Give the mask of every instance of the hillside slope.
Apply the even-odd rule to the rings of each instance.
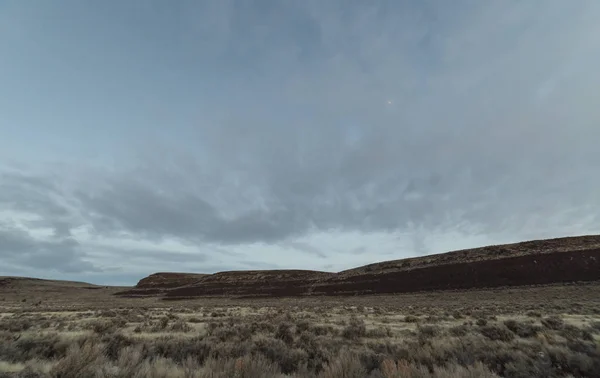
[[[0,288],[11,289],[9,288],[18,289],[28,287],[53,288],[81,288],[92,289],[100,287],[89,283],[75,281],[53,280],[26,277],[4,276],[0,276]]]
[[[517,286],[600,280],[600,235],[520,242],[511,244],[481,247],[416,258],[390,261],[369,265],[341,272],[324,282],[315,283],[312,294],[343,295],[397,293],[421,291],[486,288],[505,286]]]
[[[420,257],[387,261],[368,265],[340,272],[339,275],[345,277],[363,274],[369,272],[395,272],[447,264],[476,262],[487,260],[493,260],[532,255],[542,255],[563,252],[571,252],[600,249],[600,235],[588,235],[590,236],[568,237],[551,239],[528,241],[510,244],[485,246],[477,248],[461,250],[438,254]]]
[[[255,297],[303,296],[312,295],[352,295],[398,293],[438,290],[469,289],[561,283],[579,281],[600,281],[600,235],[594,235],[533,241],[463,250],[428,256],[376,263],[336,273],[295,270],[277,270],[222,272],[206,275],[160,273],[143,279],[132,289],[119,293],[125,296],[160,296],[166,299],[179,299],[216,296]]]
[[[206,275],[186,274],[179,273],[172,277],[160,272],[161,280],[152,279],[153,275],[141,280],[135,288],[119,293],[120,295],[136,297],[163,295],[167,297],[199,296],[285,296],[302,295],[309,290],[309,285],[318,280],[330,277],[336,273],[302,270],[251,270],[247,271],[229,271]],[[184,281],[188,283],[178,286],[177,284]],[[152,285],[147,284],[152,281]]]

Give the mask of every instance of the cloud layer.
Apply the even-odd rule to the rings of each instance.
[[[0,9],[0,55],[10,57],[0,63],[6,85],[0,86],[0,130],[5,137],[0,143],[0,274],[79,278],[95,282],[132,283],[145,274],[160,270],[208,272],[227,269],[296,268],[336,270],[367,263],[493,243],[597,232],[600,225],[600,156],[597,152],[600,118],[595,99],[600,95],[600,31],[596,21],[600,14],[598,2],[582,1],[572,4],[556,0],[533,4],[509,1],[475,2],[344,2],[262,3],[226,1],[165,5],[155,2],[95,5],[79,3],[56,5],[9,2]]]

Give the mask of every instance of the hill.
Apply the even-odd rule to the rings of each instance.
[[[105,303],[114,302],[114,293],[126,289],[123,287],[112,287],[100,286],[82,282],[40,279],[36,278],[4,276],[0,276],[0,299],[6,307],[8,303],[19,303],[19,307],[28,306],[38,306],[43,303],[46,306],[54,306],[55,308],[72,307],[91,299],[95,301],[102,301]]]
[[[51,280],[25,277],[5,276],[0,276],[0,287],[7,289],[13,288],[13,289],[37,287],[42,288],[53,288],[51,287],[60,288],[98,288],[102,287],[84,282],[57,280]]]
[[[179,299],[216,296],[255,297],[303,296],[314,295],[351,295],[401,293],[424,291],[487,288],[506,286],[520,286],[561,283],[579,281],[600,281],[600,235],[587,236],[549,239],[455,251],[435,255],[376,263],[336,273],[296,270],[236,271],[203,275],[179,273],[158,273],[143,279],[132,289],[117,293],[123,296],[160,296],[166,299]]]
[[[165,295],[165,297],[196,296],[285,296],[302,295],[309,289],[308,285],[318,280],[334,275],[334,273],[304,270],[253,270],[248,271],[229,271],[203,275],[178,273],[172,276],[162,273],[157,274],[161,278],[156,280],[157,273],[143,279],[132,289],[122,292],[118,295],[138,297],[142,296]],[[181,282],[189,282],[184,285],[176,286]],[[147,282],[152,282],[151,286]]]

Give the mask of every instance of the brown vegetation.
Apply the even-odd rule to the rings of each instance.
[[[600,236],[577,237],[543,240],[458,251],[429,256],[384,262],[336,273],[290,270],[223,272],[210,275],[156,274],[141,280],[133,289],[122,291],[119,295],[134,297],[159,296],[169,299],[187,299],[195,297],[227,296],[240,297],[271,297],[294,296],[388,294],[441,290],[474,289],[513,286],[538,285],[582,281],[600,281]]]
[[[164,273],[149,276],[141,280],[134,289],[123,291],[118,295],[133,297],[155,295],[180,296],[174,292],[191,290],[196,292],[200,286],[203,296],[240,296],[265,297],[301,295],[307,292],[311,283],[333,275],[333,273],[301,270],[267,270],[263,271],[241,271],[221,272],[209,275],[184,275],[178,274],[174,277],[168,276]],[[180,285],[186,279],[187,283]]]
[[[525,310],[514,311],[512,306],[504,304],[492,307],[463,302],[461,309],[408,307],[391,309],[371,306],[331,306],[325,302],[318,307],[297,302],[297,306],[267,306],[261,303],[248,307],[231,306],[215,307],[199,306],[106,309],[54,312],[49,308],[30,308],[0,307],[0,377],[150,377],[235,377],[360,378],[431,377],[442,378],[467,377],[600,377],[600,318],[597,299],[582,307],[580,315],[562,313],[562,308],[548,307],[541,318],[527,316]]]
[[[158,272],[151,275],[140,280],[136,286],[137,288],[144,289],[148,289],[157,288],[161,289],[179,287],[194,283],[208,275],[204,274],[178,273]]]

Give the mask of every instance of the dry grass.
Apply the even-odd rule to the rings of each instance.
[[[347,378],[438,377],[600,377],[600,291],[595,285],[574,286],[511,289],[510,296],[501,290],[467,292],[427,293],[398,296],[342,298],[259,300],[211,299],[184,302],[167,302],[158,300],[113,298],[98,291],[96,296],[76,299],[67,295],[59,300],[45,300],[39,305],[21,301],[23,293],[16,295],[0,294],[5,300],[0,302],[0,377],[246,377]]]
[[[464,308],[459,316],[445,316],[442,309],[427,315],[425,309],[407,309],[420,316],[379,309],[375,311],[348,307],[306,308],[301,311],[284,308],[266,308],[195,309],[181,307],[176,309],[155,308],[86,312],[67,314],[43,312],[19,312],[3,316],[0,325],[0,376],[31,377],[325,377],[560,377],[570,374],[576,377],[597,377],[600,371],[600,316],[547,315],[529,317],[519,314],[502,313],[481,315],[482,308]]]

